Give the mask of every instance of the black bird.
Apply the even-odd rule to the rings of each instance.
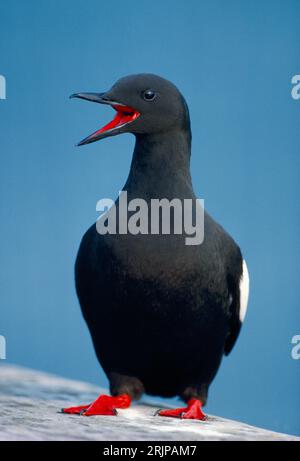
[[[164,234],[160,226],[158,233],[121,233],[119,220],[116,233],[100,235],[95,224],[85,233],[80,246],[75,267],[76,288],[83,314],[91,334],[97,357],[109,380],[111,396],[100,396],[93,404],[63,409],[67,413],[77,413],[88,416],[98,414],[116,414],[116,408],[126,408],[133,399],[137,399],[144,393],[166,397],[179,396],[188,404],[183,408],[159,411],[159,415],[198,419],[203,419],[202,406],[206,403],[209,386],[216,374],[224,354],[228,355],[236,342],[247,307],[249,284],[248,270],[239,248],[232,238],[205,211],[204,216],[204,241],[198,245],[186,245],[187,232]],[[150,206],[153,199],[181,200],[190,199],[194,205],[191,219],[195,222],[196,197],[194,193],[190,173],[191,133],[188,107],[182,95],[173,83],[153,74],[137,74],[120,79],[107,93],[77,93],[74,97],[109,105],[117,111],[114,120],[78,144],[82,145],[122,133],[133,133],[136,140],[129,176],[123,190],[128,192],[128,201],[137,198],[142,199]],[[115,210],[120,211],[120,197],[115,201]],[[169,218],[175,217],[173,207]]]

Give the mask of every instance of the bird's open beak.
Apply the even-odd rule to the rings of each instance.
[[[79,146],[91,143],[109,136],[113,136],[122,132],[122,128],[135,120],[139,117],[140,113],[134,109],[119,102],[110,99],[106,97],[106,93],[78,93],[70,96],[70,98],[78,98],[102,104],[107,104],[114,108],[116,112],[116,115],[113,120],[95,132],[78,143],[78,147]]]

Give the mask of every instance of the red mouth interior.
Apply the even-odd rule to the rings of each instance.
[[[103,127],[91,135],[92,138],[97,137],[98,135],[124,125],[135,120],[140,114],[139,112],[132,108],[128,106],[118,105],[112,105],[112,107],[117,111],[116,115],[113,120]]]

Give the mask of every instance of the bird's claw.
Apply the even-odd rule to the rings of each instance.
[[[114,397],[104,395],[100,395],[94,402],[89,405],[80,406],[76,407],[64,408],[62,409],[62,413],[67,414],[76,414],[80,416],[91,416],[102,415],[117,416],[118,412],[117,412],[116,408],[129,408],[131,401],[130,395],[125,394]]]
[[[206,415],[202,412],[202,403],[197,399],[191,399],[185,408],[181,408],[165,410],[157,410],[156,415],[168,417],[173,417],[181,419],[194,419],[201,420],[203,421],[207,419]]]

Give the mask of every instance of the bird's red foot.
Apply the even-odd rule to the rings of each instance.
[[[187,407],[167,410],[159,410],[157,413],[159,416],[172,417],[184,419],[191,419],[206,420],[206,416],[202,411],[202,403],[197,399],[192,399],[187,402]]]
[[[117,415],[117,408],[122,409],[128,408],[131,403],[131,397],[127,394],[124,394],[114,397],[106,395],[101,395],[92,403],[88,405],[84,405],[80,406],[65,408],[62,409],[62,413],[71,414],[77,414],[83,416],[106,415]]]

